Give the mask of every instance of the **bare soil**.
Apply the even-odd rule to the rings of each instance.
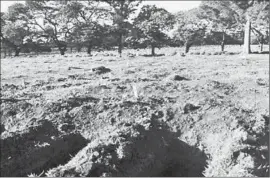
[[[240,54],[198,55],[184,55],[174,49],[164,49],[159,51],[161,55],[154,57],[142,56],[144,52],[128,51],[120,58],[116,56],[116,52],[106,52],[91,56],[82,53],[78,54],[29,56],[1,59],[1,176],[25,176],[29,175],[52,176],[189,176],[197,177],[204,176],[224,177],[269,176],[269,54],[255,54],[244,56]]]

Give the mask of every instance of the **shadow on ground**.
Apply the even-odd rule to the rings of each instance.
[[[256,52],[251,52],[251,54],[269,54],[269,51],[265,51],[261,52],[255,51]]]
[[[64,134],[59,132],[50,121],[42,120],[35,126],[29,127],[29,130],[25,133],[1,139],[1,176],[26,176],[32,173],[41,174],[39,173],[44,172],[51,168],[58,166],[60,164],[64,164],[71,159],[71,155],[75,154],[87,144],[87,141],[79,134]]]
[[[144,54],[140,56],[147,57],[156,57],[165,56],[165,54],[154,54],[156,55],[148,54]]]
[[[163,138],[168,141],[167,150],[167,154],[162,156],[167,156],[169,159],[165,162],[164,167],[161,168],[159,173],[151,175],[147,176],[170,177],[203,177],[202,173],[206,167],[206,163],[207,157],[204,152],[197,148],[189,145],[186,143],[178,139],[179,134],[170,131],[166,125],[162,124],[162,125],[156,121],[152,122],[152,124],[157,126],[156,128],[154,127],[148,131],[142,129],[142,132],[146,132],[147,135],[151,135],[154,133],[158,133],[161,142]],[[158,142],[157,138],[156,139]]]

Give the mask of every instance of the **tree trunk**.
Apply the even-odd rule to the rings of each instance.
[[[122,36],[123,36],[121,32],[119,35],[118,49],[119,56],[122,57]]]
[[[186,41],[185,44],[185,53],[188,53],[190,48],[192,44],[188,41]]]
[[[59,50],[61,55],[65,55],[65,53],[67,49],[67,44],[65,42],[57,40],[57,39],[58,38],[54,39],[54,41],[56,44]]]
[[[70,49],[71,54],[73,49],[71,46]]]
[[[16,48],[15,51],[15,57],[19,56],[20,50],[20,48]]]
[[[82,47],[80,46],[77,47],[77,52],[81,52]]]
[[[87,53],[90,55],[91,55],[92,47],[92,46],[93,45],[89,44],[87,49]]]
[[[252,53],[251,52],[250,47],[250,38],[251,28],[251,24],[250,20],[248,20],[245,27],[244,42],[243,49],[243,53],[248,54]]]
[[[263,51],[263,43],[260,43],[260,53],[264,52]]]
[[[266,40],[268,40],[268,44],[270,47],[270,36],[268,30],[266,32]],[[269,25],[269,30],[270,28],[270,23]]]
[[[225,45],[223,41],[221,44],[221,51],[224,52],[224,47]]]
[[[7,54],[7,49],[5,47],[4,52],[4,58],[6,58]]]
[[[260,38],[260,53],[264,52],[263,51],[263,43],[264,39],[263,41],[264,37],[263,34]]]
[[[59,47],[58,47],[61,55],[65,55],[66,47],[68,46],[59,44]]]
[[[155,45],[152,44],[151,47],[151,55],[154,56],[155,56]]]
[[[60,48],[60,53],[61,55],[65,55],[65,50],[61,49]]]
[[[223,32],[222,37],[221,47],[221,51],[224,52],[225,42],[225,32]]]
[[[59,47],[59,50],[61,55],[65,55],[65,50],[66,52],[65,48],[63,48]]]

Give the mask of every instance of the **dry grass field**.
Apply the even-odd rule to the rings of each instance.
[[[84,53],[69,53],[64,56],[57,54],[30,55],[13,58],[5,58],[1,60],[1,176],[143,176],[191,176],[224,177],[269,176],[269,54],[251,54],[247,56],[240,55],[241,46],[225,46],[226,53],[219,53],[220,46],[192,47],[190,53],[184,56],[182,48],[165,48],[157,49],[157,54],[165,54],[155,57],[141,55],[150,53],[150,50],[125,50],[122,58],[117,57],[116,51],[96,52],[91,57]],[[251,47],[254,51],[256,46]]]

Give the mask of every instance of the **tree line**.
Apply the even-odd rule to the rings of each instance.
[[[66,0],[54,1],[42,0],[40,1],[28,0],[24,4],[20,3],[16,3],[9,7],[6,13],[1,12],[1,45],[14,51],[17,57],[24,48],[33,51],[50,51],[45,44],[50,44],[58,48],[61,55],[64,55],[68,46],[75,47],[79,52],[84,46],[90,56],[93,48],[103,48],[108,49],[113,46],[117,46],[119,55],[121,56],[123,47],[138,48],[151,47],[151,54],[155,56],[155,48],[165,46],[185,46],[185,52],[187,53],[192,45],[201,44],[220,44],[222,52],[226,44],[233,43],[242,43],[241,39],[243,36],[245,24],[248,19],[252,22],[252,31],[255,35],[262,49],[263,44],[269,42],[269,0],[223,1],[202,1],[199,7],[186,11],[181,11],[175,14],[170,13],[166,9],[157,7],[154,5],[142,5],[142,0],[104,0],[70,1]]]

